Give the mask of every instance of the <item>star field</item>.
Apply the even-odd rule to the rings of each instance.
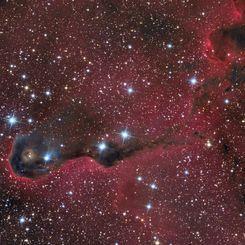
[[[31,0],[1,0],[0,5],[0,210],[0,244],[77,245],[150,245],[223,244],[232,245],[245,244],[245,187],[244,148],[245,102],[244,98],[245,70],[245,2],[241,0],[151,0],[147,1],[133,0]],[[15,139],[35,132],[47,139],[49,148],[40,156],[48,170],[36,179],[17,175],[9,160]],[[103,167],[99,161],[114,145],[124,149],[124,155],[111,167]],[[83,146],[94,148],[99,157],[79,154]],[[24,154],[27,165],[38,154],[29,148]],[[67,156],[64,161],[53,167],[51,161],[59,157],[57,151]]]

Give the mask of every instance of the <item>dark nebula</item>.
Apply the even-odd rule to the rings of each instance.
[[[41,135],[35,134],[31,134],[29,135],[25,135],[17,136],[13,146],[10,158],[10,162],[12,167],[14,171],[17,175],[22,176],[34,178],[48,173],[52,169],[56,166],[61,159],[60,153],[56,149],[56,148],[51,146],[47,139],[44,139]]]
[[[49,173],[61,166],[65,161],[83,157],[90,157],[96,160],[97,162],[105,167],[113,167],[117,162],[134,155],[141,151],[158,146],[159,145],[166,146],[174,144],[178,143],[166,137],[158,137],[157,139],[147,142],[140,142],[136,140],[132,140],[129,144],[122,144],[120,147],[118,144],[111,142],[107,142],[105,149],[100,149],[100,145],[93,145],[81,144],[64,151],[62,150],[60,146],[54,145],[53,140],[46,138],[42,135],[37,133],[32,133],[28,135],[19,135],[17,136],[13,145],[10,157],[10,162],[13,170],[17,175],[32,178],[37,178]]]

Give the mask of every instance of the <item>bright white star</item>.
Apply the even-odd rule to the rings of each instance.
[[[205,145],[209,148],[213,147],[212,146],[212,144],[210,140],[208,139]]]
[[[29,125],[30,124],[33,122],[32,118],[29,118],[28,121]]]
[[[152,208],[152,204],[150,203],[149,202],[146,206],[147,210],[153,209]]]
[[[224,102],[225,104],[229,104],[230,100],[229,102],[229,99],[225,99]]]
[[[138,176],[137,179],[138,181],[142,181],[144,179],[140,176]]]
[[[157,185],[155,183],[151,183],[153,184],[150,184],[150,188],[154,190],[155,189],[157,189]]]
[[[26,74],[22,74],[21,77],[23,79],[27,79],[27,75]]]
[[[52,93],[48,90],[44,93],[48,96],[52,95],[50,94]]]

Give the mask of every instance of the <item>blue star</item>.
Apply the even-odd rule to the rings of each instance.
[[[47,162],[51,160],[51,152],[50,154],[49,152],[45,154],[43,158],[45,162]]]
[[[12,116],[8,116],[7,119],[7,120],[10,125],[11,126],[15,125],[17,123],[17,119],[13,114]]]
[[[105,142],[101,142],[98,146],[98,147],[100,151],[104,151],[107,147],[106,143]]]
[[[121,132],[120,134],[123,140],[123,141],[129,138],[130,138],[130,134],[126,129],[122,131]]]
[[[128,87],[127,90],[127,91],[130,96],[133,92],[134,94],[134,89],[132,87]]]
[[[199,82],[198,81],[196,77],[192,77],[189,81],[191,84],[191,85],[195,85]]]
[[[21,216],[19,219],[19,223],[21,224],[25,223],[26,220],[24,216]]]

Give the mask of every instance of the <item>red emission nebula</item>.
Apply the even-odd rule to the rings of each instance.
[[[12,0],[0,0],[0,220],[0,245],[22,244],[45,245],[211,245],[245,245],[245,128],[245,0],[239,0]]]

